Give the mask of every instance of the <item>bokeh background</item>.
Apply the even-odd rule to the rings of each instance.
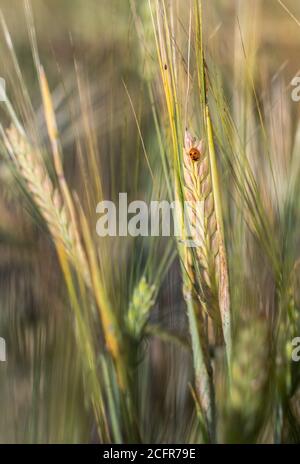
[[[5,338],[7,346],[7,363],[0,363],[0,442],[90,442],[97,439],[92,415],[85,402],[81,365],[74,337],[72,319],[66,303],[61,274],[52,244],[28,212],[4,161],[0,159],[0,336]],[[147,149],[155,153],[157,143],[151,113],[151,105],[147,98],[147,78],[135,28],[129,0],[31,0],[40,56],[53,92],[63,142],[67,177],[72,187],[80,190],[79,179],[80,165],[74,156],[72,128],[69,118],[68,101],[74,102],[75,119],[80,127],[82,120],[77,106],[76,81],[76,66],[80,68],[83,78],[90,82],[92,104],[95,114],[94,130],[99,140],[102,163],[105,169],[106,193],[111,196],[127,184],[137,152],[143,152],[130,103],[123,84],[125,82],[136,110]],[[250,45],[257,48],[256,78],[262,83],[280,75],[288,87],[291,78],[300,70],[299,49],[299,26],[276,0],[248,0],[249,9],[240,8],[244,0],[213,0],[206,18],[210,32],[210,41],[224,75],[230,75],[234,66],[235,37],[239,34],[246,35],[251,27],[256,28],[258,41]],[[186,401],[187,393],[178,395],[179,385],[173,391],[166,380],[171,374],[164,368],[169,358],[176,360],[174,369],[181,369],[182,385],[190,377],[191,365],[183,351],[166,350],[160,341],[152,345],[152,360],[157,381],[152,392],[156,413],[172,418],[173,436],[180,440],[184,419],[175,415],[177,401]],[[38,118],[42,111],[39,90],[22,2],[18,0],[0,0],[0,7],[11,34],[16,52]],[[178,268],[173,266],[159,298],[154,317],[170,328],[175,328],[184,337],[188,335],[180,293],[178,289]],[[0,75],[6,79],[8,94],[13,83],[6,59],[2,52],[0,64]],[[136,5],[150,31],[151,21],[146,0],[139,0]],[[298,0],[285,0],[284,3],[300,22],[300,4]],[[133,192],[147,190],[147,179],[149,175],[145,166],[138,187],[131,186]],[[40,117],[40,136],[46,136],[45,124]],[[179,12],[185,19],[185,0]],[[294,115],[298,117],[299,105],[295,104]],[[162,400],[168,392],[168,406]],[[253,15],[253,21],[247,21],[246,15]],[[75,97],[67,101],[65,93]],[[126,180],[121,178],[121,172],[126,172]],[[155,432],[155,423],[149,425]],[[159,411],[161,403],[165,409]]]

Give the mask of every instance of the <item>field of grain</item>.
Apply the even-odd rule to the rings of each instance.
[[[298,0],[214,0],[210,2],[193,0],[0,0],[0,76],[7,90],[0,107],[0,335],[6,353],[0,355],[0,443],[300,443],[300,110],[300,63],[299,57],[300,7]],[[156,233],[148,218],[132,219],[136,204],[174,204],[174,229],[166,233],[164,218],[159,216]],[[115,225],[107,215],[110,234],[102,234],[104,208],[117,212]],[[120,193],[133,206],[121,225],[122,207]]]

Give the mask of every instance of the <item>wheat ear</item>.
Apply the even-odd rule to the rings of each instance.
[[[33,147],[28,140],[26,136],[18,131],[15,126],[11,126],[6,132],[6,136],[5,141],[7,150],[11,155],[12,160],[19,176],[25,182],[26,186],[40,213],[44,219],[56,244],[63,244],[72,263],[83,278],[86,284],[90,287],[90,278],[88,272],[88,268],[83,250],[73,229],[72,224],[69,220],[68,214],[61,197],[60,191],[54,187],[47,171],[43,164],[38,148]]]
[[[183,162],[184,170],[185,194],[186,218],[190,233],[193,241],[190,256],[190,267],[193,267],[193,273],[199,275],[197,292],[203,306],[209,315],[214,318],[218,317],[217,309],[218,303],[216,297],[216,266],[219,252],[216,231],[217,233],[217,227],[208,157],[205,151],[203,140],[198,141],[186,130],[185,137],[185,142]],[[193,249],[195,253],[196,260],[193,260]],[[193,276],[193,280],[196,284],[195,276]]]
[[[184,189],[183,233],[186,245],[183,255],[183,259],[187,277],[184,283],[184,295],[187,303],[193,347],[195,372],[196,376],[195,381],[198,400],[207,425],[210,441],[215,441],[215,404],[213,378],[213,372],[209,350],[207,327],[207,314],[212,313],[212,309],[216,306],[215,294],[212,290],[214,285],[213,280],[214,276],[212,272],[211,256],[215,257],[215,253],[211,253],[214,233],[208,234],[207,220],[209,219],[210,230],[215,227],[210,196],[210,186],[208,182],[208,171],[207,160],[199,158],[204,151],[204,145],[202,141],[196,142],[187,131],[185,135],[185,141],[183,161]]]
[[[205,150],[203,140],[198,140],[187,131],[185,132],[184,161],[185,198],[187,202],[187,217],[189,228],[192,234],[195,246],[189,255],[189,264],[200,302],[203,309],[212,318],[217,338],[221,324],[227,352],[230,350],[230,338],[228,332],[229,294],[228,285],[227,263],[221,224],[217,214],[216,195],[216,180],[213,176],[213,171],[217,168],[211,164],[211,144],[209,139],[209,149]]]

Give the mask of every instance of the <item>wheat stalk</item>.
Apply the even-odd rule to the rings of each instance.
[[[259,434],[260,428],[265,416],[270,395],[269,389],[270,385],[271,365],[272,364],[268,332],[265,321],[253,316],[249,322],[240,326],[234,347],[232,358],[232,379],[227,403],[223,406],[225,410],[225,417],[224,438],[226,443],[237,443],[242,440],[243,443],[252,443],[256,441]]]
[[[188,276],[184,284],[184,294],[189,309],[190,319],[190,327],[198,332],[198,337],[194,336],[194,340],[198,340],[199,347],[197,351],[203,358],[195,360],[196,386],[198,400],[206,421],[211,440],[215,440],[215,406],[213,380],[213,371],[209,351],[209,344],[207,326],[207,314],[218,314],[216,310],[217,304],[215,286],[214,263],[218,253],[215,240],[216,228],[216,220],[214,212],[208,160],[205,154],[204,141],[197,141],[187,130],[185,134],[183,161],[184,189],[184,239],[191,236],[192,240],[185,241],[186,245],[184,252],[184,265]]]
[[[68,287],[71,292],[73,304],[75,304],[76,316],[79,326],[81,322],[81,316],[69,269],[68,258],[74,267],[77,273],[93,293],[98,306],[107,347],[116,364],[120,387],[125,390],[127,385],[126,380],[127,374],[124,365],[124,352],[121,348],[121,336],[116,319],[107,299],[97,265],[94,249],[86,221],[82,226],[87,252],[87,256],[77,238],[79,234],[74,232],[74,224],[71,219],[59,189],[55,188],[41,160],[41,155],[38,149],[31,144],[25,134],[21,133],[12,125],[4,135],[5,144],[16,169],[18,175],[24,182],[28,191],[45,221],[53,238]],[[86,359],[91,359],[90,347],[88,346],[85,353]],[[81,223],[83,213],[81,210]],[[96,415],[100,412],[96,409]]]
[[[188,265],[202,308],[211,318],[214,324],[215,336],[218,340],[221,324],[227,351],[230,352],[230,339],[228,326],[229,308],[229,293],[228,284],[227,261],[223,239],[221,219],[218,218],[217,203],[216,181],[213,177],[213,171],[216,167],[212,165],[211,140],[209,144],[210,151],[205,149],[203,140],[198,140],[186,130],[183,159],[184,183],[184,190],[187,209],[188,224],[195,243],[194,252],[189,253]]]
[[[6,131],[5,144],[9,154],[19,175],[24,182],[38,209],[45,221],[56,245],[62,244],[65,248],[68,255],[72,263],[82,276],[86,284],[90,287],[90,278],[88,272],[88,268],[82,247],[74,231],[73,224],[69,221],[69,216],[58,189],[54,187],[47,171],[42,162],[38,148],[32,146],[25,134],[21,134],[13,125]]]

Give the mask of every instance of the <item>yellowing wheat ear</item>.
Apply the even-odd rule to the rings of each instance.
[[[228,361],[230,356],[231,337],[230,332],[229,291],[227,261],[224,242],[220,200],[219,195],[218,176],[212,139],[209,137],[207,150],[203,140],[199,140],[192,136],[190,132],[186,130],[184,141],[183,165],[184,179],[184,197],[186,201],[187,216],[189,228],[193,238],[194,246],[188,253],[187,267],[194,283],[202,308],[211,318],[215,341],[219,341],[221,335],[225,342]]]
[[[91,284],[86,259],[81,245],[77,239],[77,235],[74,230],[74,226],[70,221],[69,214],[65,206],[59,190],[55,188],[43,163],[39,149],[33,146],[28,140],[26,135],[22,134],[12,125],[6,132],[5,141],[8,152],[12,154],[13,161],[18,174],[25,183],[28,190],[46,223],[53,238],[56,245],[62,244],[64,247],[72,263],[82,276],[89,288]]]
[[[211,130],[208,130],[208,146],[206,150],[204,140],[196,139],[189,131],[185,131],[183,154],[183,174],[184,182],[183,189],[185,230],[184,239],[188,235],[193,240],[185,240],[186,247],[182,257],[188,278],[185,281],[185,296],[187,303],[192,337],[196,378],[196,388],[199,402],[210,436],[210,440],[214,441],[215,427],[215,408],[212,363],[209,350],[209,342],[217,343],[225,341],[227,359],[230,360],[230,330],[229,297],[227,266],[224,241],[216,162]]]
[[[204,310],[216,321],[220,319],[218,308],[217,275],[218,259],[219,251],[217,233],[217,224],[214,206],[214,202],[210,172],[209,158],[203,140],[198,140],[187,131],[185,132],[185,142],[183,158],[184,174],[184,187],[187,215],[189,230],[193,238],[194,246],[190,251],[190,264],[193,268],[194,280],[197,285],[197,293]]]

